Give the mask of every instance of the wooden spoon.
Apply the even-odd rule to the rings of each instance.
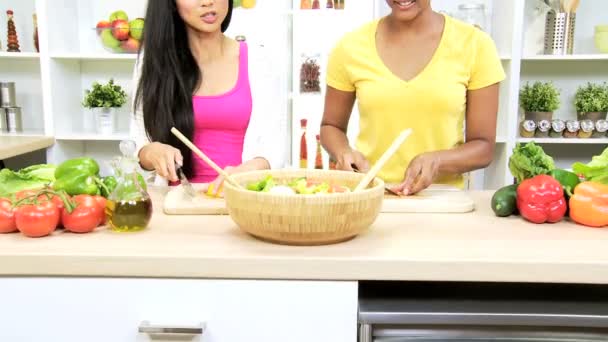
[[[579,6],[580,2],[580,0],[570,0],[569,7],[570,14],[571,13],[576,13],[577,10]]]
[[[377,162],[370,170],[360,182],[355,189],[354,192],[364,190],[368,185],[374,178],[377,174],[393,155],[408,137],[412,133],[412,129],[407,129],[402,131],[398,137],[394,140],[392,144],[384,153]]]
[[[214,162],[209,158],[199,149],[187,138],[177,129],[174,127],[170,130],[174,135],[188,147],[198,156],[202,159],[225,179],[234,186],[240,189],[244,188],[237,182],[227,173],[222,169]]]

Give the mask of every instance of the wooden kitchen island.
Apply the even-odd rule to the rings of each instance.
[[[496,218],[489,207],[491,192],[472,193],[478,209],[470,214],[381,214],[368,232],[350,241],[338,245],[314,247],[289,247],[262,242],[240,231],[228,216],[167,216],[163,214],[160,196],[154,196],[155,214],[148,230],[138,233],[115,233],[105,229],[83,235],[58,232],[53,236],[40,239],[30,239],[14,234],[0,236],[0,292],[4,310],[1,318],[0,341],[42,341],[41,336],[61,336],[60,341],[148,341],[147,337],[137,333],[137,327],[145,320],[161,324],[192,324],[207,322],[203,341],[356,341],[357,295],[359,281],[368,280],[608,284],[608,229],[592,229],[565,222],[557,224],[535,225],[524,222],[520,217]],[[24,324],[35,324],[39,330],[22,335]],[[68,311],[72,313],[66,322]]]

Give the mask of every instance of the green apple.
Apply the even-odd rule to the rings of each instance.
[[[236,8],[241,7],[242,0],[233,0],[233,7]]]
[[[109,21],[112,22],[116,20],[123,20],[128,21],[128,16],[126,12],[121,10],[113,12],[110,16]]]
[[[137,18],[129,23],[130,35],[133,38],[139,41],[142,39],[144,27],[144,19],[142,18]]]
[[[113,33],[112,35],[112,30],[108,29],[101,31],[101,39],[104,46],[110,49],[115,50],[120,47],[121,43],[118,39],[114,38]]]

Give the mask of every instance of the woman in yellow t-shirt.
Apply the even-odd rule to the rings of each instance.
[[[380,172],[379,177],[389,184],[396,184],[393,189],[406,195],[417,193],[435,182],[463,187],[463,173],[486,167],[492,161],[494,152],[499,91],[499,83],[506,77],[492,39],[485,33],[473,26],[433,11],[429,0],[386,0],[393,11],[387,16],[367,24],[343,37],[332,52],[328,63],[326,100],[321,130],[322,143],[335,161],[338,169],[352,170],[351,164],[361,170],[369,169],[369,163],[375,163],[402,130],[412,127],[413,133]],[[360,115],[360,130],[354,150],[350,147],[345,131],[356,98]]]

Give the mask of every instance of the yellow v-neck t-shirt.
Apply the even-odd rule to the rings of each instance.
[[[375,20],[344,36],[332,51],[329,59],[326,84],[338,90],[356,93],[360,117],[360,129],[355,146],[373,165],[403,129],[412,128],[414,132],[379,173],[379,177],[390,183],[398,183],[403,180],[405,169],[413,158],[422,153],[453,148],[464,143],[464,122],[466,109],[467,91],[483,88],[504,80],[505,74],[494,43],[488,34],[468,24],[445,15],[444,30],[438,46],[431,60],[421,72],[409,81],[404,81],[391,72],[378,55],[375,37],[379,20]],[[461,174],[441,178],[437,182],[462,187],[464,182]],[[403,55],[403,61],[407,64],[407,54]]]

